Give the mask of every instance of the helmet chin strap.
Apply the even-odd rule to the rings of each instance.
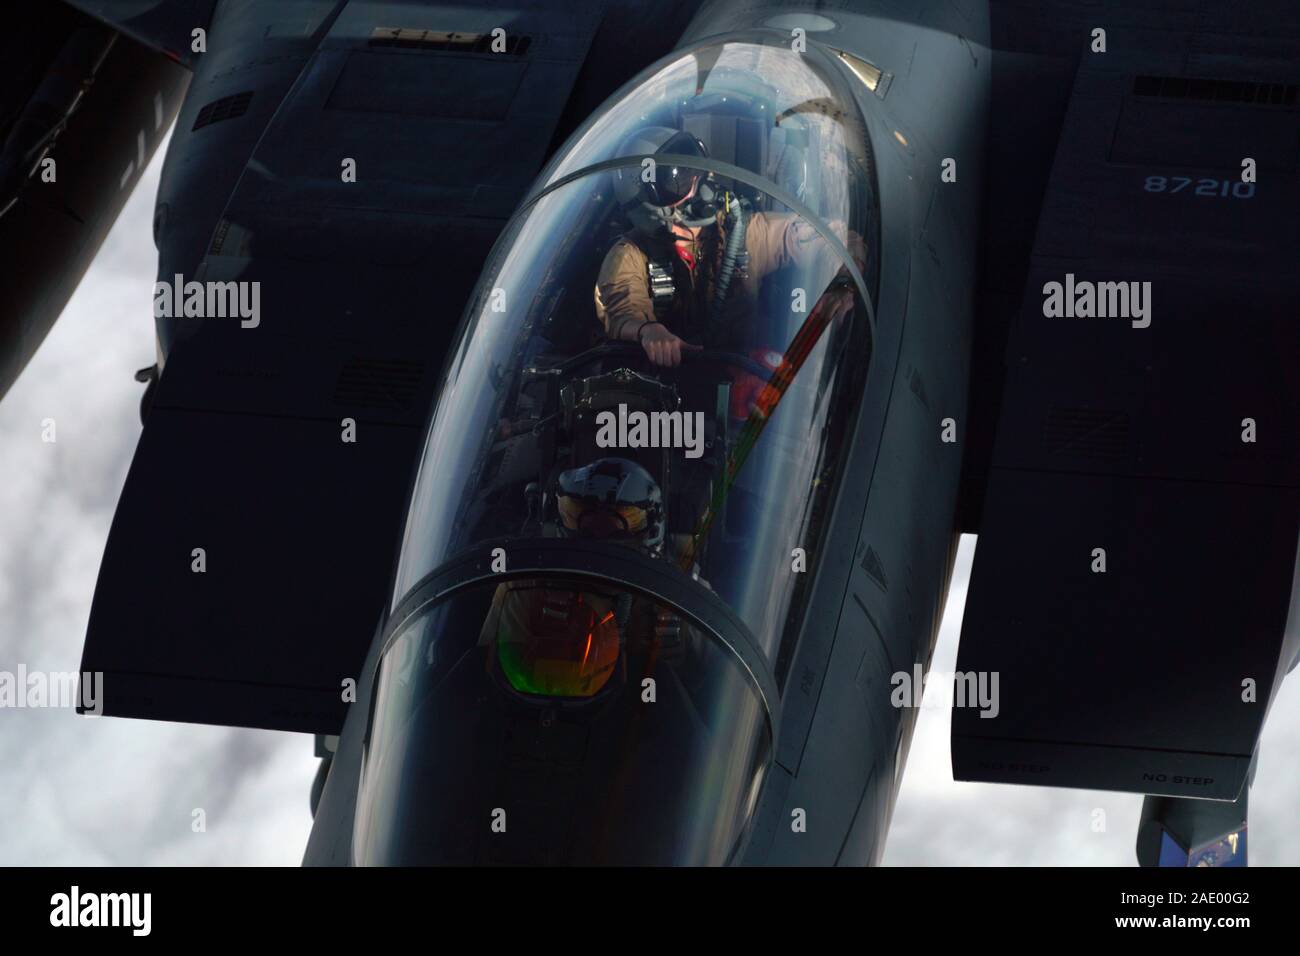
[[[671,208],[659,207],[644,202],[628,211],[628,215],[637,231],[652,237],[668,234],[673,220]]]
[[[674,221],[678,224],[691,228],[701,228],[716,222],[716,212],[711,212],[707,215],[703,215],[698,218],[690,218],[684,215],[677,217]]]
[[[676,222],[688,227],[697,228],[716,223],[717,209],[716,194],[712,186],[707,182],[700,182],[695,195],[681,206],[673,210]]]
[[[692,228],[699,228],[716,223],[717,209],[714,190],[706,181],[698,186],[695,196],[676,206],[656,206],[642,201],[638,210],[631,215],[638,230],[655,237],[671,231],[671,225],[677,225]]]

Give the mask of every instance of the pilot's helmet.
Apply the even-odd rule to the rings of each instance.
[[[672,223],[697,226],[713,221],[713,209],[697,215],[694,201],[700,196],[704,174],[700,170],[678,165],[671,160],[655,163],[652,176],[647,176],[643,165],[623,167],[614,170],[614,189],[616,198],[637,230],[650,234],[662,233]],[[707,158],[708,152],[702,141],[689,132],[656,126],[641,129],[626,139],[619,150],[622,156],[659,156]]]
[[[634,543],[650,551],[658,551],[664,540],[665,523],[662,492],[650,473],[643,466],[627,459],[610,457],[597,460],[587,465],[562,472],[557,480],[556,499],[562,534],[567,537],[578,537]]]
[[[579,698],[592,697],[609,682],[620,654],[621,629],[613,603],[607,597],[555,581],[519,581],[500,586],[499,613],[489,617],[490,635],[496,638],[497,658],[503,675],[514,690],[527,694]]]

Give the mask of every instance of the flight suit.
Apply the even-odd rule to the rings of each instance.
[[[604,258],[595,289],[595,311],[610,338],[617,338],[624,323],[661,322],[679,336],[710,347],[767,346],[783,347],[786,342],[755,342],[749,324],[757,314],[761,279],[788,265],[804,263],[817,256],[834,257],[829,246],[807,221],[791,213],[759,213],[752,214],[746,222],[745,247],[747,259],[734,275],[720,321],[708,327],[717,276],[725,250],[726,232],[720,216],[717,226],[704,228],[695,240],[674,242],[671,238],[648,239],[630,234],[618,238]],[[675,293],[670,304],[656,312],[649,279],[651,262],[672,271]],[[865,248],[859,238],[850,234],[849,252],[861,267],[866,262]],[[809,309],[824,290],[807,291]]]

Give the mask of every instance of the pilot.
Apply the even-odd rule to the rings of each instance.
[[[616,241],[604,258],[595,289],[596,313],[610,339],[639,342],[651,362],[663,366],[678,366],[684,352],[705,345],[735,348],[749,338],[747,350],[761,357],[774,354],[768,343],[754,342],[743,327],[755,317],[758,285],[762,278],[791,263],[801,263],[827,251],[822,238],[808,222],[790,213],[760,212],[732,219],[718,206],[712,186],[697,171],[665,161],[655,164],[653,176],[645,176],[641,166],[615,170],[615,194],[634,227]],[[647,127],[632,135],[622,146],[622,155],[708,156],[705,145],[692,134],[666,127]],[[843,268],[813,309],[829,309],[827,323],[835,321],[853,309],[853,284]],[[861,238],[849,235],[849,249],[861,270],[867,256]],[[743,228],[744,249],[728,249],[728,231]],[[718,287],[723,283],[724,308],[718,316]]]
[[[563,537],[611,540],[657,555],[664,543],[664,511],[662,493],[657,483],[644,467],[626,458],[608,457],[599,459],[587,465],[562,472],[557,479],[555,495],[556,507],[560,520],[560,533]]]
[[[480,636],[480,644],[496,643],[498,665],[513,689],[530,694],[576,698],[593,696],[609,682],[623,649],[629,642],[643,650],[652,639],[678,622],[649,599],[635,598],[622,588],[609,591],[548,579],[519,579],[498,585]],[[629,459],[609,457],[561,473],[556,481],[554,499],[560,537],[614,542],[655,556],[661,552],[666,531],[661,489],[646,469]]]

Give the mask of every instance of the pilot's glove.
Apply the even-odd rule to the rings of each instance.
[[[659,366],[674,367],[680,364],[683,351],[690,350],[697,350],[701,347],[687,342],[676,335],[660,322],[653,321],[639,325],[636,330],[636,340],[641,345],[650,361]]]

